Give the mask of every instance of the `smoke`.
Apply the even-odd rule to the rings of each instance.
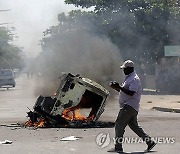
[[[34,63],[33,69],[37,69],[37,72],[41,72],[43,75],[43,81],[41,76],[38,80],[36,94],[45,93],[49,93],[58,87],[58,78],[61,74],[61,72],[70,72],[76,74],[80,74],[85,77],[92,79],[106,86],[110,80],[121,80],[121,74],[119,68],[120,63],[122,63],[122,59],[119,53],[119,48],[121,51],[123,59],[131,59],[135,61],[137,68],[141,71],[141,65],[144,69],[141,74],[144,74],[144,70],[148,74],[155,74],[155,67],[154,59],[163,56],[163,45],[170,45],[168,42],[172,45],[179,45],[179,24],[174,22],[176,20],[168,20],[169,24],[159,19],[155,23],[154,16],[148,15],[144,17],[145,21],[154,25],[156,25],[156,29],[148,30],[149,25],[142,33],[142,28],[135,32],[134,27],[141,26],[141,16],[135,16],[125,8],[120,10],[117,12],[108,12],[104,17],[102,13],[102,20],[106,19],[110,19],[110,29],[115,32],[120,31],[121,38],[119,38],[119,34],[113,36],[113,44],[108,38],[100,36],[97,34],[82,30],[83,20],[78,25],[81,30],[67,33],[67,35],[59,35],[57,38],[49,38],[48,43],[52,39],[52,43],[49,43],[47,47],[39,54],[41,48],[39,44],[42,37],[42,32],[50,26],[58,24],[57,18],[57,14],[62,12],[66,13],[73,9],[78,9],[71,5],[64,5],[64,0],[37,0],[39,1],[32,0],[28,1],[20,0],[7,0],[5,1],[0,1],[0,9],[4,10],[7,9],[11,9],[10,11],[0,12],[0,19],[2,23],[14,23],[6,26],[12,26],[16,28],[17,35],[19,36],[15,43],[20,46],[22,46],[27,56],[31,57],[40,54]],[[156,34],[159,33],[158,37],[162,37],[161,41],[158,42],[151,34]],[[170,35],[164,35],[164,27],[166,27]],[[167,41],[163,38],[167,36]],[[93,25],[89,25],[91,30],[92,26]],[[114,44],[118,45],[118,49]],[[117,8],[121,8],[119,5]],[[169,37],[171,37],[170,42]]]
[[[61,12],[65,12],[66,13],[75,8],[73,5],[65,5],[63,0],[27,0],[29,1],[21,0],[1,0],[0,3],[0,10],[10,9],[8,10],[10,11],[0,12],[0,23],[10,23],[3,25],[3,26],[11,28],[11,27],[15,27],[15,31],[11,32],[13,33],[17,36],[19,37],[13,41],[17,46],[23,47],[24,54],[28,57],[34,57],[38,55],[41,50],[40,43],[39,41],[41,40],[42,36],[44,30],[52,25],[57,24],[57,14]]]
[[[118,80],[118,81],[122,78],[120,69],[119,68],[120,63],[123,63],[117,47],[113,44],[111,42],[108,38],[104,37],[96,36],[98,35],[82,30],[77,30],[79,31],[74,31],[65,36],[63,34],[63,38],[58,38],[55,43],[52,44],[52,46],[48,46],[44,52],[43,52],[39,58],[41,59],[39,65],[42,71],[48,78],[43,78],[42,88],[35,91],[36,95],[41,93],[46,94],[52,91],[57,89],[59,83],[57,79],[61,74],[61,72],[70,72],[74,74],[79,74],[83,77],[86,77],[95,81],[102,84],[103,86],[108,87],[110,81],[113,80]],[[47,93],[42,93],[45,92]],[[48,83],[47,80],[48,79]]]
[[[35,88],[35,95],[44,94],[51,94],[55,91],[58,86],[59,82],[58,78],[62,72],[70,72],[74,74],[79,74],[84,77],[86,77],[101,83],[107,86],[110,80],[120,80],[121,72],[120,74],[119,66],[122,61],[117,47],[111,43],[109,39],[105,37],[101,37],[94,33],[94,34],[88,32],[83,30],[77,31],[72,32],[65,36],[61,36],[56,39],[54,43],[49,46],[44,50],[40,53],[41,49],[40,42],[44,30],[53,25],[58,25],[57,14],[64,12],[66,13],[73,9],[80,9],[70,5],[65,5],[63,0],[32,0],[28,1],[20,0],[8,0],[4,1],[0,1],[0,10],[9,9],[11,11],[1,12],[0,17],[1,22],[13,23],[4,26],[11,27],[11,26],[15,27],[15,31],[13,33],[19,37],[13,41],[17,46],[23,47],[24,54],[28,57],[34,57],[38,54],[38,57],[33,63],[30,67],[30,71],[37,72],[43,76],[36,78],[36,82],[33,84]],[[78,25],[81,29],[82,20]]]

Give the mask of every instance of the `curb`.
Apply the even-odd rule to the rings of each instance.
[[[164,112],[169,112],[176,113],[180,113],[180,109],[166,108],[158,107],[155,107],[151,108],[151,109]]]

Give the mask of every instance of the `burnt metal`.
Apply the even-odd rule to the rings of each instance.
[[[40,116],[38,113],[30,111],[30,112],[27,113],[28,116],[33,123],[37,122],[37,118],[41,117]]]
[[[58,126],[59,127],[74,127],[81,128],[88,127],[92,128],[93,126],[96,127],[100,127],[113,125],[110,123],[106,123],[97,122],[98,119],[103,112],[104,110],[106,100],[109,94],[109,92],[103,87],[97,83],[89,79],[80,77],[80,75],[73,75],[70,73],[67,74],[65,74],[60,78],[61,80],[60,84],[55,96],[39,96],[34,106],[34,111],[31,111],[27,113],[29,118],[33,122],[37,122],[39,117],[40,118],[44,118],[46,122],[46,125],[50,127],[51,125],[54,127]],[[65,109],[70,109],[68,110],[72,111],[76,109],[83,109],[83,108],[87,109],[91,108],[91,110],[87,118],[91,119],[92,117],[92,120],[87,122],[78,120],[69,121],[62,117],[62,114]]]
[[[69,122],[68,124],[60,124],[62,123],[56,124],[57,125],[51,124],[47,125],[48,128],[74,128],[78,129],[85,128],[112,128],[116,125],[115,124],[114,122],[110,122],[96,121],[87,122],[81,121],[71,121],[73,122]]]
[[[68,108],[72,106],[73,102],[74,101],[68,100],[70,101],[66,104],[62,106],[65,108]]]
[[[55,105],[57,107],[59,107],[61,104],[62,103],[58,100]]]
[[[35,114],[36,112],[41,115],[41,117],[45,118],[45,119],[47,123],[47,125],[54,124],[59,125],[57,124],[67,125],[70,123],[65,119],[59,115],[53,116],[46,112],[41,109],[41,107],[37,107],[35,108],[34,109],[35,113],[34,111]]]
[[[56,98],[52,99],[54,98],[48,96],[48,97],[39,96],[35,104],[34,109],[36,112],[36,108],[40,108],[45,112],[50,113],[52,109],[53,108],[55,103],[57,100]]]

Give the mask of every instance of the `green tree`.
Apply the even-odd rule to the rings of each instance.
[[[79,6],[87,8],[94,7],[95,19],[94,23],[98,23],[97,27],[97,31],[109,37],[119,48],[121,53],[125,59],[129,58],[139,61],[140,59],[145,62],[151,62],[156,61],[164,56],[164,45],[174,45],[180,43],[180,37],[180,2],[177,0],[121,0],[122,1],[116,0],[64,0],[68,4],[74,4],[75,6]]]
[[[43,55],[46,62],[50,61],[45,58],[50,57],[50,52],[59,52],[59,47],[65,51],[68,47],[67,40],[73,38],[75,33],[81,33],[83,30],[90,33],[94,33],[99,36],[103,37],[104,36],[108,37],[114,44],[118,46],[120,53],[124,59],[131,59],[141,66],[143,63],[147,69],[147,66],[151,74],[154,70],[153,63],[157,61],[164,56],[164,45],[177,45],[180,41],[180,16],[179,1],[175,0],[161,0],[157,1],[153,0],[86,0],[66,0],[65,2],[69,4],[73,4],[76,6],[80,6],[84,8],[88,8],[92,7],[91,11],[74,10],[68,13],[68,15],[62,13],[58,15],[59,25],[51,27],[44,32],[45,37],[42,40]]]
[[[22,52],[21,48],[18,47],[12,44],[13,36],[9,29],[8,29],[4,27],[0,27],[0,68],[9,68],[13,69],[14,68],[22,68],[23,66],[23,62],[21,52],[22,54]]]

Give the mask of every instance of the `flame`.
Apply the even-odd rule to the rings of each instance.
[[[30,127],[34,126],[33,125],[32,121],[31,120],[27,120],[29,121],[26,121],[25,126]]]
[[[44,118],[39,118],[38,121],[33,123],[31,120],[28,120],[25,124],[25,126],[30,127],[36,127],[41,128],[45,127],[46,121]]]
[[[84,116],[80,114],[80,109],[76,109],[72,111],[68,109],[65,109],[62,114],[62,117],[66,119],[71,121],[76,120],[80,120],[85,121],[87,118]]]
[[[65,109],[62,114],[63,115],[61,116],[67,120],[71,121],[76,120],[88,122],[88,121],[92,121],[94,119],[95,115],[93,115],[90,117],[86,117],[82,115],[81,116],[80,109],[76,109],[72,110],[68,109]]]
[[[41,127],[39,128],[45,127],[45,124],[46,122],[44,118],[41,118],[37,121],[39,122],[34,123],[35,128],[36,127]]]
[[[77,120],[86,120],[88,119],[84,116],[80,114],[80,109],[76,109],[74,112],[75,114],[74,115],[74,119]]]

